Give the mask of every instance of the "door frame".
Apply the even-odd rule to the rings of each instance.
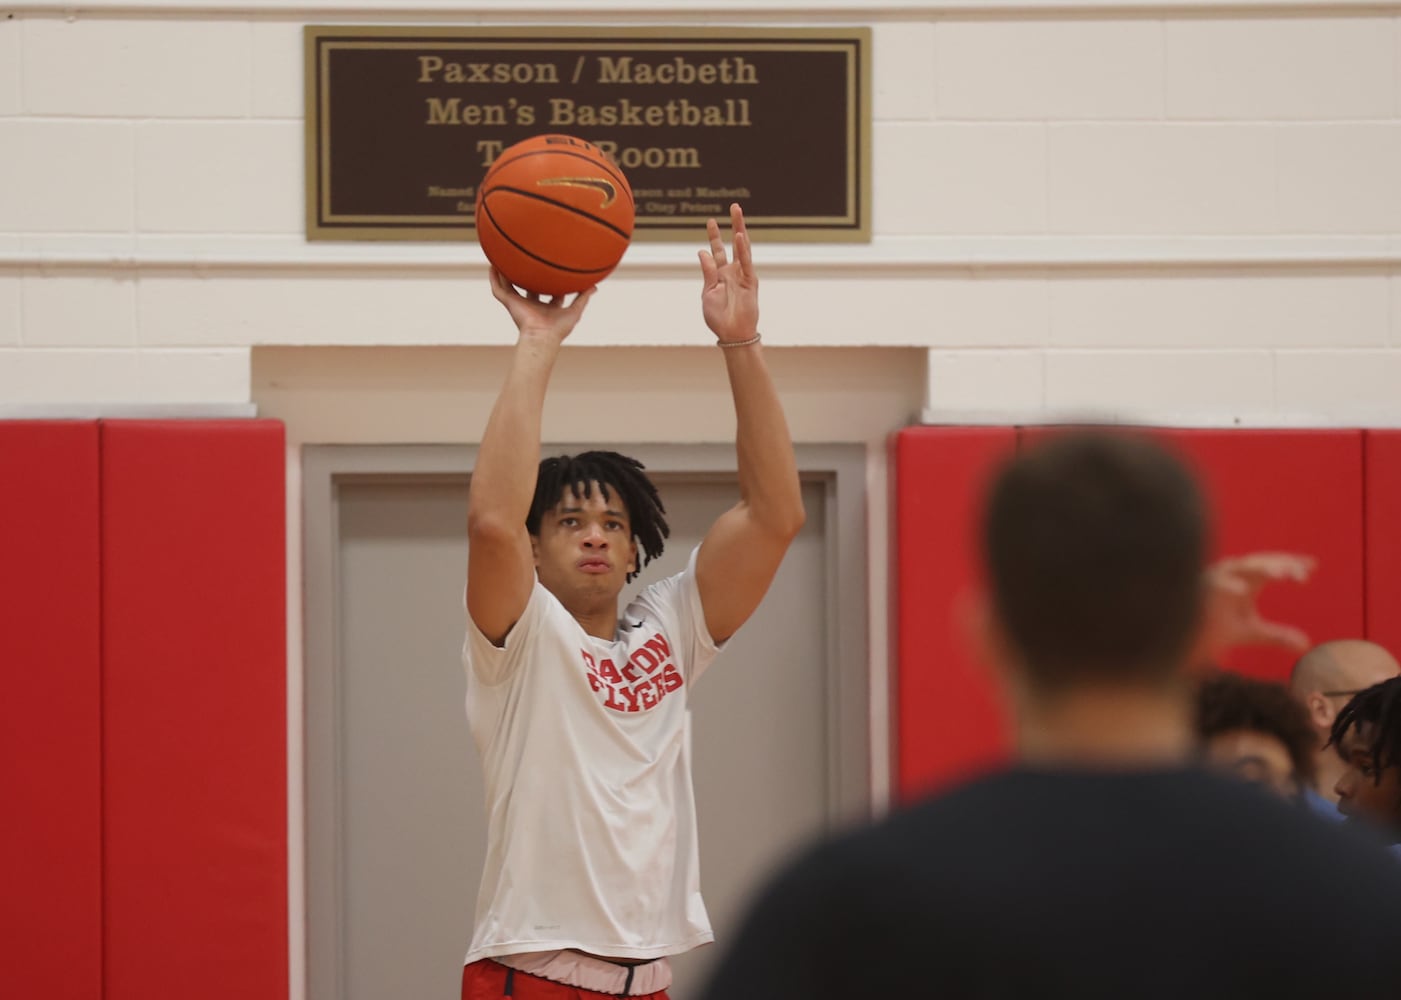
[[[304,765],[307,1000],[340,1000],[344,964],[342,798],[342,713],[336,665],[340,662],[340,489],[347,485],[467,482],[479,448],[460,445],[308,445],[301,448],[304,633]],[[819,619],[827,624],[827,733],[828,824],[832,828],[871,816],[873,754],[886,752],[873,747],[869,655],[866,448],[857,444],[807,444],[794,447],[801,479],[825,485],[824,526],[828,605]],[[606,446],[636,457],[661,479],[733,478],[737,472],[733,444],[591,445],[549,444],[544,453],[572,453]]]

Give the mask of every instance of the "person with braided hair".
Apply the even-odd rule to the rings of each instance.
[[[780,401],[764,361],[758,328],[758,286],[742,212],[732,205],[733,260],[728,255],[716,220],[708,221],[709,248],[700,252],[703,318],[722,349],[737,415],[738,502],[715,521],[681,573],[649,585],[618,614],[621,591],[662,549],[669,531],[663,502],[638,460],[607,450],[540,459],[541,416],[551,368],[595,290],[547,301],[520,293],[493,269],[492,289],[519,329],[510,369],[484,432],[469,489],[466,666],[468,719],[483,763],[486,790],[487,853],[461,989],[464,1000],[509,996],[523,998],[665,997],[671,978],[667,958],[714,940],[700,893],[687,702],[691,688],[762,600],[804,518],[795,454]]]
[[[1344,763],[1345,769],[1336,784],[1340,811],[1349,819],[1367,823],[1382,831],[1397,853],[1401,855],[1401,677],[1394,677],[1359,692],[1340,710],[1333,726],[1330,744]]]

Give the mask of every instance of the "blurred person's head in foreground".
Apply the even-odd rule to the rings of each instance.
[[[984,654],[1007,689],[1016,722],[1019,752],[1024,758],[1108,762],[1187,758],[1191,752],[1190,691],[1185,674],[1205,622],[1207,588],[1204,571],[1210,531],[1206,504],[1191,473],[1171,452],[1142,435],[1111,431],[1078,430],[1058,433],[1020,453],[999,471],[988,492],[981,528],[987,590],[980,631]]]

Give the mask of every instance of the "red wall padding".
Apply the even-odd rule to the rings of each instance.
[[[0,422],[0,679],[0,793],[4,817],[0,824],[0,994],[49,1000],[99,1000],[102,987],[100,722],[98,472],[98,428],[95,422]]]
[[[1004,759],[1007,743],[1004,712],[986,673],[972,655],[960,610],[962,597],[976,578],[976,515],[987,477],[998,461],[1014,450],[1017,439],[1013,428],[961,428],[913,427],[893,435],[891,463],[894,477],[892,527],[899,546],[892,552],[895,673],[894,693],[896,786],[900,800],[908,800],[924,790],[969,776]]]
[[[1367,431],[1365,435],[1366,479],[1365,499],[1367,544],[1366,637],[1384,646],[1401,658],[1401,431]]]
[[[104,636],[104,921],[107,1000],[272,1000],[288,995],[285,661],[286,657],[284,448],[281,424],[267,421],[108,422],[102,426]]]

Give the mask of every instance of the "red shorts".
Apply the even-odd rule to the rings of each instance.
[[[559,983],[509,968],[490,959],[483,959],[465,966],[463,975],[462,1000],[500,1000],[505,997],[513,997],[517,1000],[613,1000],[614,995],[597,992]],[[669,1000],[667,992],[661,991],[656,993],[631,995],[637,1000]]]

